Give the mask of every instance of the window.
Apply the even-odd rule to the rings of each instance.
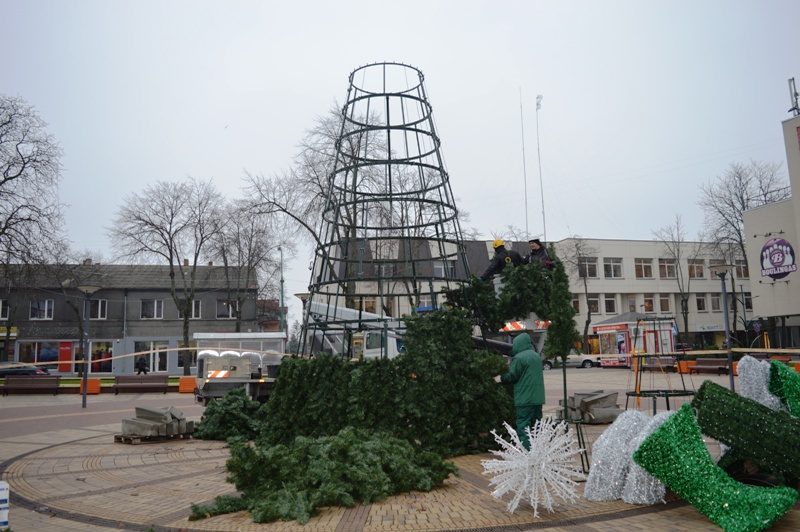
[[[19,362],[26,363],[37,363],[41,364],[47,362],[47,364],[42,364],[49,370],[58,370],[58,366],[59,343],[55,342],[19,342]],[[65,343],[69,345],[72,343]]]
[[[676,261],[673,259],[659,259],[659,274],[661,279],[676,279]]]
[[[590,313],[599,313],[599,296],[596,294],[589,294],[587,297],[587,307]]]
[[[453,278],[455,275],[455,260],[438,260],[433,262],[433,273],[434,277],[440,277]]]
[[[216,319],[232,319],[236,318],[238,309],[239,309],[238,301],[234,300],[217,300]]]
[[[31,320],[53,320],[53,311],[54,301],[51,299],[42,299],[40,300],[32,300],[30,306],[30,312],[29,316]]]
[[[576,314],[580,314],[580,307],[579,298],[577,294],[574,294],[572,300],[572,304],[574,311],[575,309]]]
[[[430,294],[420,294],[419,299],[419,307],[432,307],[432,298]]]
[[[167,350],[169,346],[166,341],[159,341],[136,341],[134,344],[134,351],[144,356],[148,364],[149,371],[156,372],[165,372],[167,369]]]
[[[385,279],[391,279],[394,275],[394,264],[390,263],[383,263],[379,265],[380,278]],[[435,265],[434,268],[435,271]]]
[[[689,278],[694,279],[700,279],[705,278],[704,269],[704,259],[690,259],[688,262],[688,270]]]
[[[749,271],[747,263],[745,260],[735,260],[736,274],[737,279],[745,279],[749,278]]]
[[[710,295],[710,299],[711,311],[716,312],[721,311],[721,297],[719,293],[714,293]]]
[[[628,295],[627,297],[628,307],[628,311],[631,312],[636,312],[636,297],[633,295]]]
[[[163,319],[163,300],[151,299],[143,299],[141,302],[141,306],[140,319]]]
[[[706,293],[699,293],[695,295],[696,299],[696,307],[698,312],[707,312],[706,303]]]
[[[659,304],[660,312],[665,313],[670,312],[670,294],[659,294]]]
[[[604,306],[606,314],[616,314],[616,298],[614,294],[606,294],[604,297]]]
[[[94,320],[103,320],[107,319],[107,300],[103,299],[98,299],[94,300],[89,300],[88,302],[84,301],[84,315],[88,314],[89,319]]]
[[[750,292],[744,292],[743,294],[744,302],[744,306],[746,310],[751,311],[753,310],[752,303],[752,297]]]
[[[202,308],[201,305],[201,301],[197,299],[193,299],[192,301],[190,313],[190,319],[201,319],[202,314],[201,313]],[[185,308],[185,299],[181,299],[180,304],[178,310],[181,317],[184,315],[182,309]]]
[[[578,263],[578,271],[579,277],[584,278],[598,278],[597,263],[597,258],[593,257],[580,257]]]
[[[622,278],[622,258],[604,258],[604,278]]]
[[[650,293],[644,293],[644,303],[643,307],[645,312],[654,312],[654,294]]]
[[[9,309],[10,309],[9,305],[8,300],[2,299],[0,299],[0,320],[8,320],[9,318]]]
[[[635,275],[637,279],[648,279],[653,277],[652,268],[652,259],[642,258],[636,258],[634,262],[635,262]]]

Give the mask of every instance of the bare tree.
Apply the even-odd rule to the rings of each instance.
[[[211,183],[189,178],[181,182],[159,182],[146,188],[143,192],[130,195],[119,210],[110,231],[115,247],[125,257],[142,260],[156,260],[169,265],[171,295],[181,315],[183,322],[183,346],[189,346],[189,322],[196,290],[197,268],[204,256],[209,255],[211,242],[220,230],[222,197]],[[191,353],[182,353],[184,375],[190,375]]]
[[[690,265],[700,256],[703,250],[703,246],[701,242],[694,243],[686,242],[686,229],[682,222],[680,215],[676,215],[673,223],[652,232],[654,237],[663,243],[664,248],[664,258],[670,261],[675,271],[675,277],[680,300],[680,310],[683,321],[683,341],[688,344],[688,324],[690,289],[691,281],[693,276],[688,269],[694,266]],[[670,263],[663,265],[669,276]],[[683,267],[684,260],[687,264],[687,269]],[[659,268],[663,267],[659,263]]]
[[[722,176],[713,181],[701,186],[701,196],[698,202],[705,215],[705,232],[712,241],[719,245],[729,244],[737,246],[742,257],[746,260],[744,226],[743,217],[746,210],[762,205],[786,199],[790,196],[790,190],[784,176],[780,174],[780,164],[752,161],[748,164],[740,163],[732,163]]]
[[[41,262],[41,257],[60,240],[61,206],[58,201],[57,190],[61,175],[61,149],[53,136],[46,131],[46,124],[31,106],[21,99],[0,95],[0,254],[7,264],[15,262]]]
[[[254,286],[258,288],[257,293],[275,293],[276,289],[274,280],[280,267],[280,248],[291,257],[295,248],[293,243],[278,239],[271,223],[274,217],[269,217],[255,213],[251,203],[237,199],[229,204],[225,222],[211,240],[209,255],[221,261],[224,267],[229,301],[236,301],[236,332],[241,331],[241,312],[246,297]],[[261,286],[258,286],[258,278],[262,279]]]
[[[575,276],[580,280],[587,303],[587,313],[582,334],[582,347],[584,352],[588,354],[590,351],[590,345],[588,339],[589,327],[591,323],[592,315],[591,309],[588,304],[589,295],[588,284],[588,274],[585,259],[598,256],[598,250],[590,245],[585,239],[575,235],[570,239],[570,243],[561,251],[560,256],[561,261],[563,262],[568,273]]]

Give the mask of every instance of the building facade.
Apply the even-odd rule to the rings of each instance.
[[[169,267],[156,265],[101,265],[88,262],[80,265],[38,267],[27,272],[21,267],[5,272],[8,282],[0,300],[0,318],[5,324],[3,343],[4,360],[44,364],[52,374],[78,374],[81,357],[81,334],[87,321],[90,357],[89,372],[100,375],[131,374],[134,370],[135,357],[144,356],[151,371],[183,375],[185,362],[193,365],[194,355],[184,361],[178,350],[183,341],[183,319],[171,295]],[[190,305],[189,338],[195,333],[259,332],[256,308],[257,285],[238,286],[239,273],[237,268],[208,265],[197,267],[194,298]]]
[[[603,352],[633,345],[629,340],[624,347],[617,345],[620,340],[601,342],[603,328],[615,323],[617,318],[623,323],[638,315],[645,321],[659,324],[655,329],[663,330],[665,322],[669,322],[674,336],[688,330],[688,348],[704,348],[723,345],[724,339],[723,287],[720,280],[711,270],[725,262],[709,244],[701,242],[683,242],[676,253],[676,244],[657,241],[568,238],[555,243],[556,251],[569,273],[577,331],[582,332],[589,316],[588,334],[593,337],[593,350]],[[730,331],[740,344],[746,341],[744,332],[754,317],[748,266],[743,257],[735,258],[732,274],[727,276],[725,286],[729,307]],[[674,349],[681,340],[661,338],[659,350]],[[683,315],[684,303],[688,312],[686,324]]]
[[[753,287],[755,312],[759,315],[780,322],[779,344],[786,347],[800,345],[800,275],[798,271],[796,251],[800,241],[800,197],[793,195],[788,199],[753,209],[745,213],[744,219],[747,256],[752,267],[754,280]],[[782,123],[787,160],[787,166],[791,190],[800,190],[800,113]]]

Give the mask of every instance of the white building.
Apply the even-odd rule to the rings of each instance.
[[[777,343],[785,347],[800,345],[800,318],[800,274],[797,270],[796,251],[800,234],[800,196],[794,195],[788,199],[747,211],[744,217],[747,256],[753,271],[753,287],[755,312],[760,316],[774,319],[779,323],[781,334]],[[791,190],[800,190],[800,114],[782,122],[787,159]]]
[[[557,254],[567,267],[576,315],[575,320],[578,331],[582,333],[590,310],[589,335],[593,336],[593,350],[605,352],[619,348],[616,341],[599,343],[602,338],[594,335],[610,323],[631,321],[632,316],[639,315],[652,324],[662,322],[656,329],[664,328],[665,321],[676,332],[683,332],[686,327],[681,310],[683,299],[687,302],[689,347],[721,346],[725,340],[721,280],[710,272],[711,267],[724,262],[705,242],[685,242],[680,247],[680,253],[670,252],[665,242],[655,241],[568,238],[555,243]],[[744,326],[754,318],[748,269],[744,258],[739,258],[735,263],[732,274],[726,278],[732,334],[741,344],[756,338],[752,330],[746,335]],[[679,339],[662,337],[660,350],[673,350]],[[632,345],[631,338],[625,344]]]

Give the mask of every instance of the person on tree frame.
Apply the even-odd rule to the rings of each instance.
[[[554,266],[553,262],[548,253],[546,248],[538,238],[529,240],[530,252],[525,258],[525,263],[528,264],[538,263],[547,269],[552,269]]]
[[[486,270],[480,277],[481,281],[486,281],[493,276],[502,272],[506,265],[512,264],[516,267],[524,262],[520,254],[513,250],[506,250],[503,239],[494,239],[493,246],[495,254]]]

